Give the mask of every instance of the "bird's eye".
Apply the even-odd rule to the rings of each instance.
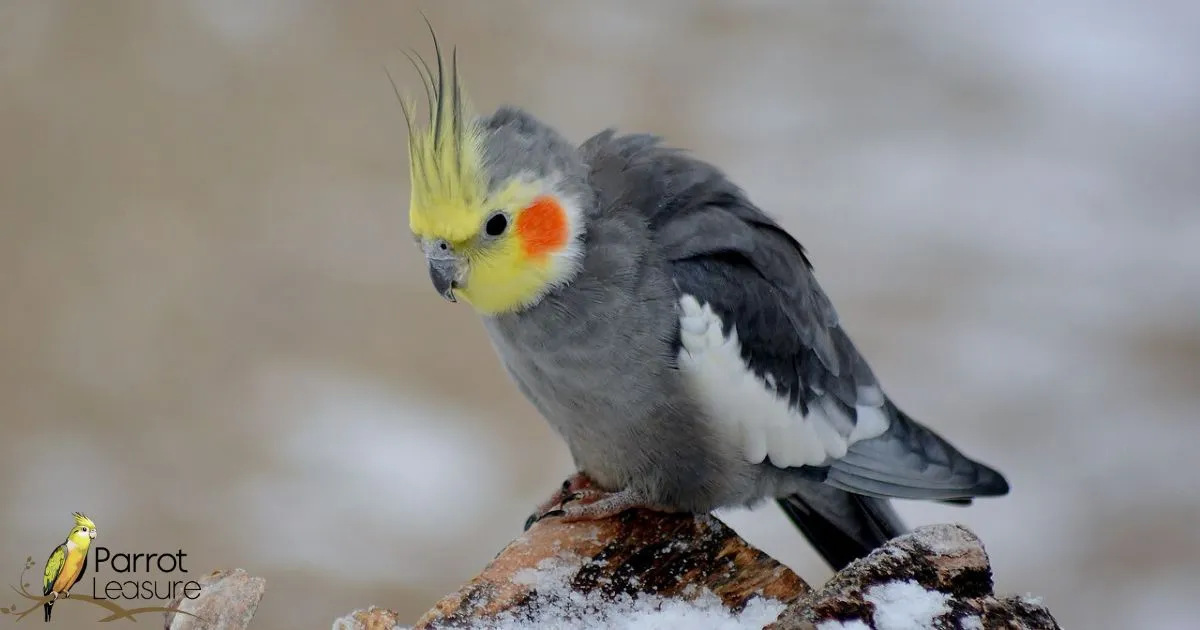
[[[80,530],[81,533],[86,534],[88,533],[88,528],[84,527],[83,526]]]
[[[501,236],[508,227],[508,218],[503,212],[497,212],[490,216],[487,220],[484,227],[485,234],[491,237]]]

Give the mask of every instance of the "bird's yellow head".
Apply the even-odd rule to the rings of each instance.
[[[85,550],[90,546],[91,542],[97,535],[96,527],[93,521],[83,514],[78,512],[73,513],[75,524],[67,536],[67,541]]]
[[[401,100],[409,135],[411,195],[409,218],[410,228],[423,250],[432,284],[450,302],[461,296],[481,313],[492,315],[520,310],[538,301],[551,289],[570,280],[579,265],[583,229],[582,208],[588,198],[574,148],[549,128],[516,108],[503,108],[484,120],[472,116],[458,75],[456,50],[447,73],[434,35],[436,59],[433,69],[418,56],[409,56],[423,81],[429,106],[428,126],[418,127],[413,104]]]

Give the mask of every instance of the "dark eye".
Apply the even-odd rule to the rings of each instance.
[[[508,218],[503,213],[497,212],[490,217],[485,224],[484,230],[487,235],[493,237],[499,236],[504,233],[508,226]]]

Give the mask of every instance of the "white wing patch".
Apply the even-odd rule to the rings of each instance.
[[[827,398],[821,397],[808,406],[808,414],[804,415],[789,406],[788,398],[774,391],[775,375],[767,374],[760,379],[742,358],[736,327],[731,327],[728,337],[723,332],[723,322],[708,304],[701,305],[695,297],[684,294],[680,300],[681,312],[680,323],[681,345],[678,363],[692,394],[702,405],[714,421],[724,423],[731,437],[739,440],[745,459],[754,464],[769,459],[771,464],[780,467],[796,467],[806,465],[821,465],[845,455],[849,446],[859,441],[879,436],[887,430],[889,423],[881,408],[884,398],[878,387],[862,388],[858,391],[857,422],[853,421]]]

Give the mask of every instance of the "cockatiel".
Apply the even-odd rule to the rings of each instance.
[[[75,512],[73,516],[75,520],[75,525],[68,534],[65,541],[55,548],[46,561],[43,580],[43,595],[51,595],[54,599],[43,604],[45,621],[49,623],[54,602],[58,597],[69,597],[71,588],[81,579],[87,570],[88,554],[91,543],[95,538],[97,533],[95,525],[89,518],[81,513]]]
[[[633,507],[699,513],[775,499],[828,563],[837,570],[906,530],[887,499],[923,499],[965,504],[975,497],[1005,495],[1009,485],[1000,473],[967,457],[894,405],[842,327],[800,243],[755,205],[719,169],[646,135],[620,135],[608,129],[575,146],[532,114],[507,105],[482,118],[471,114],[458,77],[456,53],[447,70],[435,37],[436,71],[418,57],[411,57],[425,84],[431,116],[427,127],[419,126],[413,105],[401,99],[408,127],[411,176],[410,228],[423,251],[434,289],[448,301],[465,300],[479,313],[501,362],[518,388],[566,441],[578,470],[537,512],[574,520],[603,518]]]

